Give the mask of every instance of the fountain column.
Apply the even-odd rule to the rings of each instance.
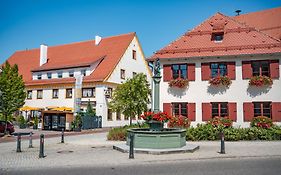
[[[154,87],[153,85],[154,89],[154,98],[153,102],[154,112],[156,113],[160,111],[160,107],[159,109],[160,103],[160,83],[162,76],[161,78],[160,71],[160,63],[159,58],[158,58],[155,63],[154,66],[154,76],[152,77],[153,79]]]

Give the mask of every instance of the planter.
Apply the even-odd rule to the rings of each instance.
[[[159,121],[151,120],[147,122],[151,131],[161,131],[163,129],[164,123]]]
[[[73,131],[76,132],[81,132],[81,128],[74,128]]]
[[[216,77],[209,80],[209,84],[213,86],[223,86],[228,87],[230,86],[232,82],[230,78],[226,76],[222,76],[220,77]]]
[[[260,87],[267,86],[269,87],[272,86],[273,82],[271,78],[266,76],[253,76],[249,81],[249,85],[252,86]]]
[[[169,82],[169,87],[176,87],[181,89],[185,88],[189,85],[189,81],[186,79],[174,79]]]

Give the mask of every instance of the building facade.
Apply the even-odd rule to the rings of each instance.
[[[187,117],[191,120],[193,125],[207,121],[215,116],[224,117],[229,116],[234,122],[234,126],[248,127],[251,120],[257,116],[266,116],[272,118],[273,122],[281,123],[281,88],[280,73],[281,51],[281,8],[276,8],[263,11],[257,12],[231,17],[218,13],[203,22],[192,30],[188,32],[157,52],[149,58],[150,62],[159,59],[161,63],[162,80],[160,84],[160,104],[162,104],[162,110],[174,115],[182,115]],[[182,80],[188,80],[188,86],[182,85],[186,83]]]
[[[11,64],[18,64],[19,72],[23,77],[26,86],[27,94],[25,105],[40,108],[44,110],[52,109],[55,107],[67,107],[74,110],[78,106],[82,111],[85,110],[89,100],[98,116],[102,116],[102,126],[104,127],[125,125],[129,123],[128,118],[119,113],[113,112],[109,109],[108,105],[111,100],[111,93],[117,86],[138,73],[142,73],[146,74],[148,79],[152,76],[145,60],[143,52],[137,37],[135,33],[131,33],[121,35],[103,38],[96,36],[95,40],[86,41],[56,46],[41,45],[39,49],[35,49],[15,52],[7,61]],[[57,116],[51,120],[56,120],[56,122],[65,122],[68,126],[73,119],[57,119]]]

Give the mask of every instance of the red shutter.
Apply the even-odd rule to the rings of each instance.
[[[210,78],[211,71],[210,70],[210,64],[208,63],[202,63],[201,66],[201,74],[202,80],[209,80]]]
[[[163,112],[167,112],[169,114],[167,115],[172,115],[172,108],[171,103],[163,103]]]
[[[202,103],[202,121],[207,121],[212,118],[211,115],[211,103]]]
[[[253,103],[249,102],[244,102],[246,103],[243,103],[244,119],[244,121],[251,121],[253,119],[254,115],[254,107]]]
[[[251,62],[249,61],[243,61],[242,64],[242,78],[244,79],[248,79],[252,77],[252,71]]]
[[[196,119],[196,107],[195,103],[188,103],[187,105],[188,113],[188,117],[191,121],[195,121]]]
[[[188,76],[187,76],[189,81],[195,81],[195,64],[188,64],[188,69],[187,67],[188,71]]]
[[[171,80],[172,78],[172,72],[171,65],[163,65],[163,70],[164,68],[163,73],[163,81],[166,82]]]
[[[228,76],[231,80],[235,80],[236,76],[235,67],[235,62],[229,62],[227,65],[227,72]]]
[[[237,108],[236,103],[228,103],[229,116],[231,120],[233,120],[235,123],[237,120]]]
[[[275,79],[279,79],[279,60],[271,60],[270,65],[270,74],[271,78]]]
[[[281,102],[272,102],[272,120],[275,122],[281,122]]]

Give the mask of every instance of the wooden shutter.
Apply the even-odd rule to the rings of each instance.
[[[163,65],[163,81],[166,82],[171,80],[172,78],[172,69],[171,65]]]
[[[281,102],[272,102],[272,109],[271,107],[272,111],[272,120],[275,122],[281,122]]]
[[[231,80],[235,80],[236,76],[235,67],[236,69],[235,64],[235,62],[229,62],[227,65],[227,75]]]
[[[242,64],[242,78],[244,79],[248,79],[252,77],[252,70],[251,61],[243,61]]]
[[[229,116],[231,120],[233,120],[235,123],[237,120],[237,108],[236,103],[228,103]]]
[[[196,107],[195,103],[188,103],[187,105],[188,113],[188,117],[191,121],[195,121],[196,119]]]
[[[271,60],[270,63],[270,74],[271,78],[275,79],[279,79],[279,60]]]
[[[195,81],[195,64],[188,64],[187,66],[188,72],[188,76],[187,76],[189,81]]]
[[[201,74],[202,80],[209,80],[210,78],[211,71],[210,70],[210,64],[208,63],[202,63],[201,66]]]
[[[244,103],[243,104],[244,117],[244,121],[251,121],[253,119],[254,115],[254,104],[250,102],[246,102]]]
[[[171,103],[163,103],[163,112],[167,112],[169,114],[167,115],[172,115],[172,107]]]
[[[212,118],[211,111],[211,103],[202,103],[202,121],[207,121]]]

